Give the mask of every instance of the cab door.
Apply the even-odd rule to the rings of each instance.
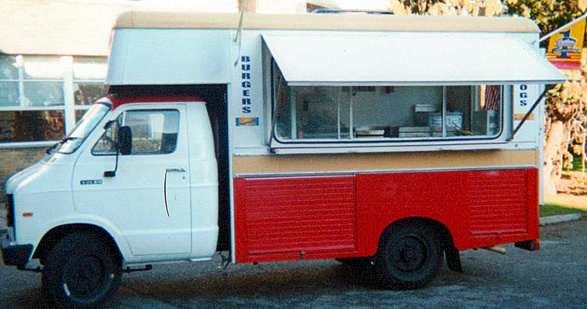
[[[120,126],[130,127],[132,136],[132,148],[129,155],[120,155],[116,166],[116,152],[113,141],[116,135],[116,125],[106,130],[98,141],[90,149],[86,149],[75,166],[73,184],[74,200],[77,211],[99,216],[116,227],[126,239],[133,255],[138,256],[150,256],[188,258],[191,250],[191,219],[189,180],[189,171],[186,112],[183,105],[166,104],[164,109],[126,107],[116,118]],[[106,177],[104,172],[116,170],[114,177]]]

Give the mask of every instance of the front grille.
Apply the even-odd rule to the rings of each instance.
[[[6,197],[6,206],[5,204],[6,210],[6,221],[7,227],[13,227],[14,225],[14,204],[13,195],[9,193]]]

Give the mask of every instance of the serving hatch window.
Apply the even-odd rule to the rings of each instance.
[[[489,139],[498,137],[502,131],[503,86],[493,85],[461,86],[308,86],[289,87],[282,79],[274,86],[276,110],[275,137],[282,142],[302,141],[306,142],[353,141],[404,141],[458,139]]]

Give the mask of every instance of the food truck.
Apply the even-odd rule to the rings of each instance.
[[[129,12],[120,16],[113,31],[106,87],[108,96],[96,102],[71,134],[52,148],[44,159],[7,180],[7,228],[1,244],[4,264],[42,273],[42,286],[53,302],[62,307],[92,307],[114,296],[123,272],[149,269],[157,263],[210,261],[217,252],[228,252],[230,263],[252,263],[336,258],[341,263],[373,268],[383,285],[395,289],[419,289],[432,280],[445,260],[451,270],[461,270],[459,251],[482,248],[499,250],[498,244],[512,244],[529,251],[539,249],[539,205],[543,108],[539,105],[546,85],[562,82],[567,78],[545,60],[538,47],[539,30],[533,22],[522,18],[421,17],[384,15],[261,15],[205,14],[186,12]]]

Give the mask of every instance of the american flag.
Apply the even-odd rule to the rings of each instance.
[[[498,110],[499,108],[500,103],[501,99],[501,86],[486,86],[485,89],[485,93],[484,97],[485,97],[484,107],[483,107],[485,111],[494,110]]]

